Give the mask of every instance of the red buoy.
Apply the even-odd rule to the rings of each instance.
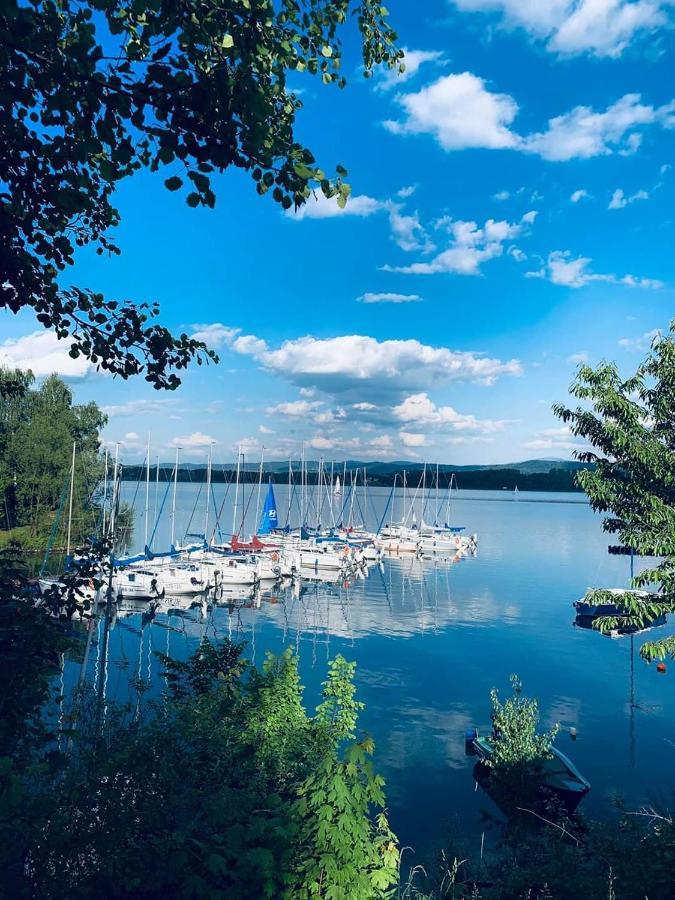
[[[665,673],[666,671],[666,664],[662,662],[658,662],[656,668],[658,673]]]

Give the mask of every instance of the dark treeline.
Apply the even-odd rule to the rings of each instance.
[[[581,491],[575,480],[575,471],[555,467],[544,473],[524,473],[517,469],[496,468],[478,470],[444,471],[439,474],[439,488],[443,490],[449,488],[452,479],[459,488],[478,490],[504,490],[547,491]],[[367,474],[367,485],[390,487],[395,483],[400,487],[403,483],[403,471]],[[207,467],[178,467],[178,482],[204,483],[207,478]],[[233,482],[236,477],[236,469],[213,466],[211,482],[219,484]],[[144,480],[146,476],[145,465],[130,465],[123,468],[123,479],[129,481]],[[174,479],[173,466],[160,465],[159,469],[151,468],[151,479],[166,482]],[[274,484],[288,484],[288,472],[263,472],[263,481],[271,479]],[[240,482],[246,484],[258,483],[259,471],[243,470],[239,474]],[[421,476],[416,472],[407,474],[407,485],[413,489],[419,484]],[[318,471],[308,471],[305,476],[307,485],[317,485]],[[435,490],[435,473],[431,471],[427,477],[427,487]],[[300,470],[293,467],[293,482],[298,484],[300,480]],[[363,469],[359,469],[357,484],[363,486]],[[351,474],[348,469],[346,487],[351,483]]]

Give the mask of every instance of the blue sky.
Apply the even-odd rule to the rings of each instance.
[[[616,359],[627,372],[637,364],[655,329],[664,329],[675,314],[673,239],[675,116],[673,3],[652,0],[428,0],[424,4],[392,0],[388,5],[409,63],[399,79],[385,73],[367,82],[360,76],[355,44],[347,42],[344,69],[350,83],[342,93],[308,77],[293,81],[304,103],[297,130],[327,172],[340,162],[348,168],[352,197],[344,212],[324,201],[311,202],[298,216],[285,214],[238,171],[216,178],[217,208],[192,210],[162,186],[170,172],[139,175],[121,184],[116,200],[123,220],[115,235],[123,254],[108,261],[84,249],[64,281],[101,290],[110,297],[158,301],[167,326],[204,335],[221,355],[220,365],[192,369],[177,393],[157,393],[140,380],[125,383],[97,373],[75,360],[28,315],[0,317],[0,362],[59,372],[70,378],[78,401],[94,399],[108,411],[107,441],[123,441],[126,459],[142,458],[149,430],[153,452],[168,460],[177,444],[186,458],[199,460],[213,440],[215,459],[231,460],[240,443],[249,457],[298,455],[303,440],[311,457],[375,459],[423,458],[444,463],[503,462],[532,457],[570,457],[576,444],[549,411],[553,400],[564,400],[578,360]]]

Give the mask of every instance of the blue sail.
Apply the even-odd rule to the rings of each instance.
[[[278,524],[278,517],[274,492],[271,477],[268,486],[268,490],[262,514],[259,530],[258,534],[268,534],[277,528]]]

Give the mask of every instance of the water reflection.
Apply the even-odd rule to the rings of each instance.
[[[480,808],[486,804],[474,790],[472,762],[464,756],[464,731],[469,725],[489,722],[489,689],[508,689],[508,675],[518,673],[528,694],[538,696],[544,725],[559,720],[565,728],[557,741],[594,785],[583,806],[590,815],[606,813],[610,795],[619,790],[633,806],[645,802],[658,780],[670,781],[675,724],[672,684],[639,660],[640,637],[608,640],[592,630],[572,627],[572,602],[594,585],[627,583],[626,560],[610,557],[599,521],[584,504],[528,503],[523,497],[516,503],[463,500],[457,518],[481,535],[476,557],[386,558],[381,568],[371,566],[364,578],[317,580],[312,573],[296,581],[250,589],[230,587],[197,599],[168,597],[158,602],[124,600],[113,612],[109,638],[109,663],[103,663],[102,624],[95,629],[85,670],[91,684],[102,682],[106,699],[138,702],[129,681],[139,677],[151,683],[150,696],[162,689],[162,665],[154,651],[185,659],[203,637],[247,641],[247,656],[260,664],[266,652],[296,648],[308,706],[317,703],[328,660],[340,652],[357,663],[357,693],[366,705],[360,723],[375,738],[377,766],[385,773],[391,820],[403,843],[421,849],[441,836],[448,821],[461,812],[463,831],[481,836]],[[65,685],[77,683],[83,661],[65,660]],[[570,727],[577,729],[577,742],[570,741]],[[194,506],[194,496],[186,495],[186,508]],[[674,633],[673,624],[667,623],[661,633]]]

